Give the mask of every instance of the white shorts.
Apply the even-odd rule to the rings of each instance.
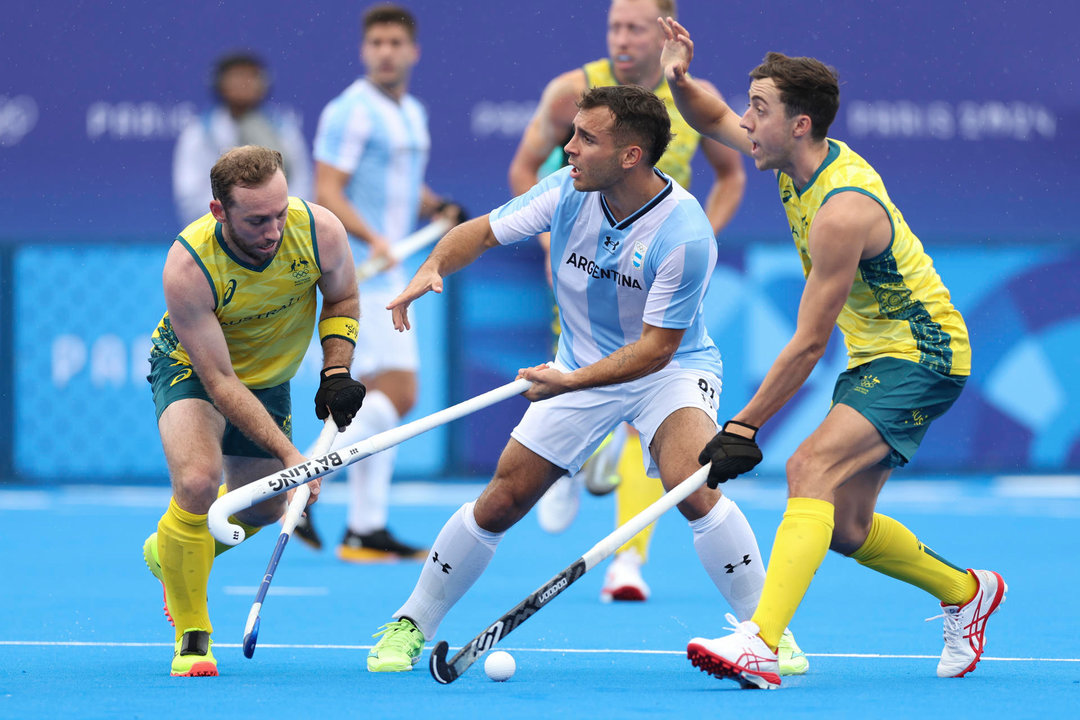
[[[642,378],[625,383],[570,392],[545,400],[532,403],[510,435],[527,448],[573,475],[593,453],[607,435],[622,422],[628,422],[638,430],[644,457],[647,461],[646,472],[651,477],[659,477],[659,472],[648,449],[656,432],[665,419],[677,410],[687,407],[701,408],[715,423],[721,384],[719,378],[711,371],[677,368],[666,368]]]
[[[390,311],[384,308],[399,293],[391,291],[374,291],[364,288],[361,293],[361,314],[357,341],[352,366],[353,377],[369,377],[384,371],[399,370],[416,372],[419,367],[419,357],[414,319],[410,318],[414,325],[412,331],[398,332],[393,325]]]

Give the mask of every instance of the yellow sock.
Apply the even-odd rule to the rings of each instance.
[[[829,502],[817,499],[790,497],[783,518],[777,531],[767,569],[765,582],[759,603],[752,619],[759,627],[759,636],[775,651],[784,630],[789,624],[804,596],[816,571],[822,562],[830,546],[834,522],[834,506]]]
[[[159,522],[157,540],[163,580],[165,586],[168,609],[175,622],[176,640],[180,639],[184,631],[191,628],[198,628],[212,632],[206,598],[209,576],[214,557],[214,540],[207,527],[207,516],[190,513],[179,507],[174,499],[170,499],[169,507]]]
[[[874,514],[870,531],[864,544],[850,556],[859,563],[876,571],[923,589],[947,605],[961,605],[975,595],[977,585],[975,578],[965,570],[949,563],[920,542],[911,531],[895,519],[879,514]]]
[[[247,524],[237,519],[235,515],[229,517],[229,521],[242,527],[245,533],[245,537],[241,542],[251,537],[258,532],[261,528]],[[215,539],[215,558],[235,546],[232,546],[221,543]],[[228,490],[226,485],[222,484],[219,488],[218,493],[218,498],[222,497]]]
[[[649,478],[645,473],[642,450],[636,434],[632,432],[624,446],[617,468],[621,481],[616,490],[616,522],[620,527],[661,497],[664,491],[659,479]],[[651,539],[655,526],[653,522],[633,537],[617,550],[618,554],[630,549],[636,550],[642,561],[646,560]]]

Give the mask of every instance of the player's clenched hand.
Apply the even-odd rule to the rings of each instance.
[[[670,83],[678,82],[688,72],[690,63],[693,57],[693,43],[686,29],[671,17],[658,19],[666,38],[661,57],[661,64],[664,69],[665,75]]]
[[[751,470],[762,460],[762,454],[755,440],[757,428],[743,423],[728,421],[720,432],[711,439],[700,454],[698,460],[700,464],[712,463],[707,480],[708,487],[715,489],[717,485]],[[753,431],[749,437],[726,430],[729,424],[734,424]]]
[[[365,385],[352,378],[347,368],[330,367],[323,370],[320,374],[320,385],[315,397],[316,415],[321,421],[331,416],[341,432],[350,424],[354,416],[361,406],[366,393]],[[344,371],[329,374],[331,370]]]
[[[399,332],[411,329],[408,317],[408,308],[412,301],[429,292],[442,293],[443,289],[443,278],[438,272],[421,266],[404,291],[392,300],[385,308],[391,311],[394,326]]]
[[[543,400],[569,391],[573,389],[570,385],[568,375],[551,367],[547,364],[519,369],[517,377],[527,379],[534,384],[524,393],[525,397],[531,401]]]

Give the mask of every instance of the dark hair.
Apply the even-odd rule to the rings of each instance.
[[[364,13],[361,24],[362,34],[366,34],[370,27],[381,24],[397,24],[403,26],[407,31],[411,40],[416,41],[417,25],[414,15],[407,9],[395,4],[386,3],[373,6]]]
[[[218,200],[227,208],[233,206],[232,191],[234,187],[258,187],[267,181],[279,170],[283,170],[283,158],[280,152],[266,147],[250,145],[230,149],[222,154],[211,170],[210,177],[213,197]]]
[[[665,151],[672,137],[670,119],[666,105],[653,93],[637,85],[595,87],[586,92],[578,103],[579,108],[585,110],[601,107],[607,107],[615,118],[614,133],[617,144],[622,145],[637,143],[641,145],[648,165],[653,167]]]
[[[779,52],[769,52],[760,65],[750,72],[750,79],[772,79],[780,92],[780,99],[785,104],[787,118],[806,113],[811,119],[811,137],[817,140],[824,140],[839,108],[839,95],[838,74],[836,69],[810,57],[789,57]]]
[[[265,64],[259,56],[247,51],[239,51],[226,54],[216,60],[213,70],[212,84],[214,92],[220,95],[220,87],[222,79],[226,72],[236,67],[254,67],[265,76],[267,71]]]

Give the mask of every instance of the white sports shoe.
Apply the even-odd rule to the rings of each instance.
[[[594,453],[584,464],[581,470],[581,474],[584,478],[585,488],[593,495],[600,496],[605,495],[616,489],[621,482],[621,478],[617,472],[619,461],[627,439],[627,430],[625,424],[621,424],[608,435]]]
[[[975,669],[985,647],[985,626],[990,615],[997,611],[1005,599],[1008,588],[1001,576],[996,572],[984,570],[969,570],[974,576],[979,586],[972,600],[962,606],[942,606],[943,614],[927,620],[944,617],[944,647],[937,669],[938,677],[962,677]]]
[[[573,477],[565,475],[558,479],[539,500],[536,507],[538,521],[542,530],[554,534],[564,532],[571,524],[579,511],[582,482],[580,474]]]
[[[651,591],[641,575],[640,569],[643,562],[635,548],[616,554],[608,568],[600,596],[601,602],[624,601],[644,601],[648,599]]]
[[[759,627],[752,621],[737,622],[736,618],[728,612],[725,617],[733,626],[734,633],[717,639],[692,638],[687,647],[687,656],[694,666],[718,678],[735,680],[745,689],[775,689],[781,685],[778,657],[758,635]]]

